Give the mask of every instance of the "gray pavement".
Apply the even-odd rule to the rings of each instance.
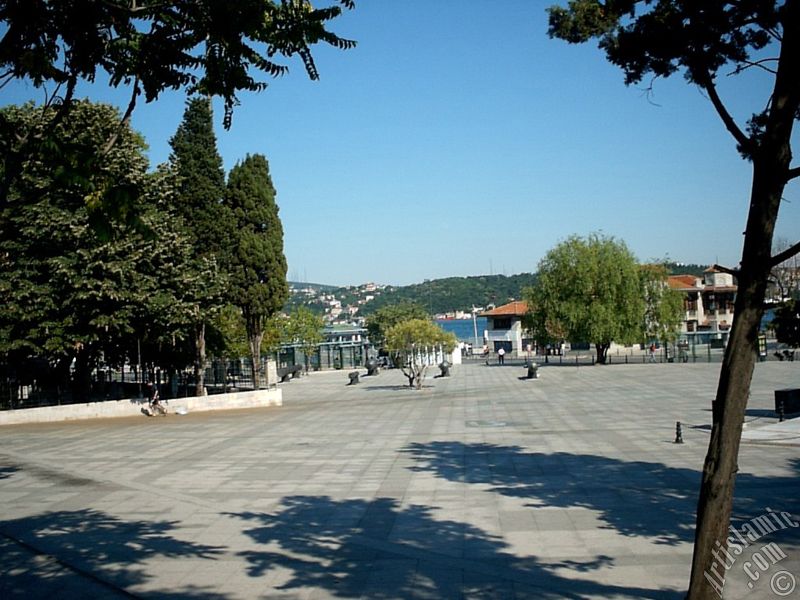
[[[404,389],[401,373],[391,370],[348,387],[346,372],[323,372],[283,385],[284,406],[279,408],[57,424],[4,427],[0,431],[0,598],[401,598],[682,598],[688,580],[697,494],[719,364],[616,365],[608,367],[542,367],[539,380],[523,380],[523,368],[474,365],[455,366],[452,378],[428,379],[422,391]],[[771,510],[800,515],[800,428],[792,422],[778,425],[773,411],[773,389],[800,386],[800,363],[760,363],[755,372],[737,483],[734,523],[742,524]],[[771,585],[779,590],[800,573],[800,527],[786,526],[753,543],[727,570],[725,598],[774,598]],[[770,541],[786,556],[771,554],[750,557]],[[676,420],[684,423],[684,444],[674,444]],[[777,439],[751,433],[777,426]]]

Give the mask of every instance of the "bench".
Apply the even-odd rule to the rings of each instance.
[[[290,365],[292,366],[282,367],[277,369],[277,374],[281,382],[282,383],[286,383],[291,379],[300,377],[302,370],[302,366],[298,365]]]
[[[775,412],[779,414],[792,414],[800,412],[800,388],[787,388],[774,391],[775,407]]]

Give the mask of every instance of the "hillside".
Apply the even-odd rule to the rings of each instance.
[[[489,304],[502,304],[521,297],[522,289],[535,283],[535,276],[531,274],[510,275],[491,275],[437,279],[406,286],[377,286],[369,283],[362,286],[336,287],[311,284],[290,283],[292,294],[286,306],[287,312],[299,305],[307,306],[319,314],[326,314],[333,320],[349,314],[359,317],[367,316],[384,306],[406,301],[417,302],[433,314],[462,311],[471,311],[473,306],[484,307]]]
[[[470,312],[474,306],[483,308],[490,304],[499,305],[521,298],[523,289],[535,283],[536,275],[529,273],[513,275],[489,275],[436,279],[405,286],[383,286],[368,284],[358,286],[340,287],[318,284],[290,282],[292,294],[284,310],[288,311],[303,304],[319,314],[325,315],[328,322],[348,322],[366,317],[382,307],[406,301],[412,301],[421,305],[432,315],[462,311]],[[701,276],[708,265],[673,263],[664,263],[670,274],[688,274]]]
[[[500,275],[491,275],[449,278],[430,280],[422,283],[399,287],[388,287],[370,303],[365,306],[359,314],[363,316],[371,314],[383,306],[394,304],[404,301],[413,301],[423,306],[432,314],[460,311],[471,311],[473,306],[484,307],[489,304],[502,304],[521,297],[523,288],[532,285],[536,275],[525,273],[510,276]]]

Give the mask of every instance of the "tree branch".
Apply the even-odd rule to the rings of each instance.
[[[137,98],[140,93],[139,79],[137,76],[134,81],[132,94],[126,111],[117,129],[105,145],[102,152],[103,155],[107,154],[113,147],[117,140],[122,129],[129,124],[133,111],[135,107]]]
[[[722,120],[725,126],[742,148],[748,151],[752,151],[753,147],[753,140],[740,129],[720,98],[710,76],[707,76],[706,80],[699,85],[706,91],[712,104]]]
[[[778,62],[779,58],[767,58],[756,61],[751,61],[745,60],[741,61],[731,73],[728,76],[737,75],[752,67],[760,68],[773,75],[777,75],[777,70],[765,66],[765,63],[772,62]]]
[[[772,267],[776,266],[787,260],[800,252],[800,241],[792,246],[785,250],[772,257],[770,263]]]
[[[787,175],[787,182],[794,178],[800,176],[800,167],[796,167],[788,170]]]

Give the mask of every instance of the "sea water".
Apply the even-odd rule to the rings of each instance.
[[[475,342],[475,331],[473,319],[454,319],[450,320],[437,320],[436,323],[445,331],[454,333],[458,340],[474,344]],[[487,327],[487,317],[477,317],[475,321],[477,326],[477,332],[479,343],[481,343]]]

